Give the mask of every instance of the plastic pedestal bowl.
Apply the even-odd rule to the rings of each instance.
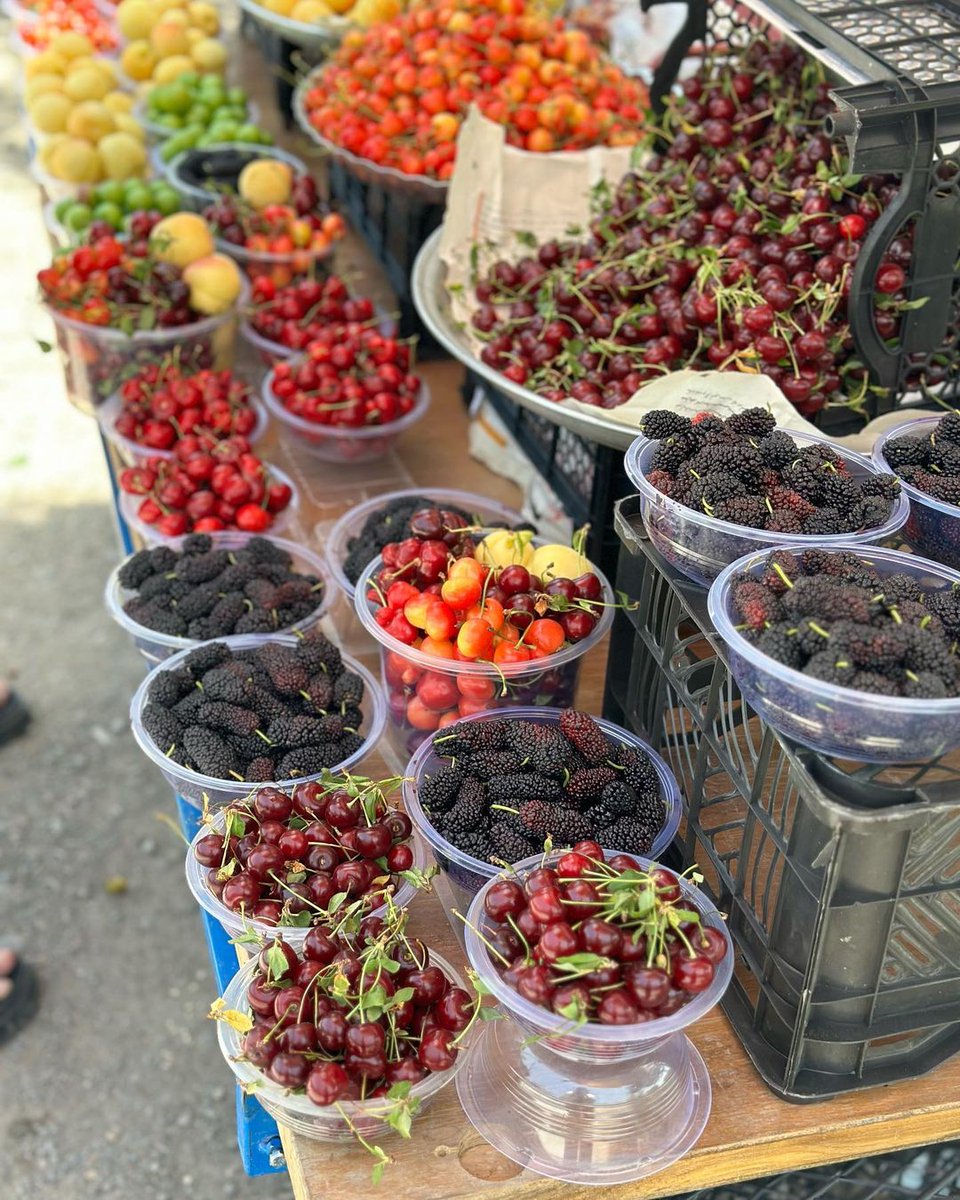
[[[396,501],[420,496],[440,508],[451,507],[476,517],[479,524],[487,528],[520,526],[524,523],[524,517],[514,509],[478,495],[453,489],[436,489],[425,487],[407,489],[377,495],[353,507],[341,517],[331,529],[325,543],[325,553],[330,571],[336,583],[345,596],[353,603],[355,586],[346,576],[343,566],[349,551],[349,541],[359,535],[367,519],[375,512]]]
[[[833,535],[792,535],[734,525],[711,517],[665,496],[648,482],[647,473],[659,443],[640,436],[627,449],[624,461],[627,474],[640,493],[642,518],[649,537],[660,553],[679,570],[707,588],[727,564],[760,547],[789,546],[796,550],[816,546],[828,549],[840,545],[867,545],[879,542],[896,532],[905,522],[909,514],[909,501],[902,493],[885,523],[869,530]],[[826,438],[784,429],[799,446],[816,445],[829,446],[846,462],[852,475],[857,478],[878,473],[878,469],[869,458],[836,445]]]
[[[115,392],[132,368],[160,361],[178,350],[183,364],[220,369],[232,366],[236,333],[238,305],[244,301],[242,295],[236,304],[225,312],[170,329],[139,331],[129,335],[117,329],[87,324],[45,305],[56,327],[57,342],[64,365],[68,398],[81,410],[89,413]]]
[[[445,764],[435,753],[429,739],[420,746],[404,773],[403,792],[404,807],[420,836],[427,842],[439,867],[446,877],[459,910],[463,913],[481,887],[500,872],[500,868],[462,852],[440,834],[423,808],[420,798],[420,788],[423,780]],[[597,723],[611,742],[641,750],[649,756],[658,776],[664,807],[664,823],[650,850],[651,857],[656,858],[671,844],[676,834],[681,815],[681,797],[676,781],[668,765],[642,738],[608,721],[596,717]],[[560,718],[560,709],[530,707],[511,710],[510,717],[547,725],[556,725]],[[496,719],[503,716],[501,712],[493,711],[463,718],[463,723]],[[459,937],[463,937],[463,923],[454,917],[452,924]],[[460,726],[458,722],[443,730],[452,734]]]
[[[174,458],[174,450],[155,449],[125,437],[116,431],[115,422],[124,410],[119,393],[115,393],[94,410],[103,435],[117,450],[122,460],[131,465],[153,457],[170,460]],[[268,426],[268,415],[262,404],[255,397],[251,397],[249,405],[256,417],[256,423],[246,438],[252,445],[261,439]]]
[[[428,654],[392,638],[374,619],[375,604],[368,600],[363,582],[377,575],[383,564],[379,556],[363,571],[354,595],[355,610],[364,629],[377,641],[381,656],[381,676],[388,709],[387,739],[402,761],[407,761],[416,748],[436,730],[444,711],[438,709],[428,727],[416,727],[408,720],[408,704],[422,678],[429,674],[437,677],[437,682],[454,685],[458,699],[446,711],[458,713],[461,703],[483,704],[486,710],[525,707],[532,705],[566,708],[573,706],[582,658],[604,638],[612,622],[614,596],[608,581],[596,567],[592,568],[602,584],[604,606],[592,632],[583,640],[533,662],[496,665],[485,662],[451,660]],[[547,544],[546,539],[534,538],[533,545]]]
[[[142,714],[150,687],[158,671],[178,670],[190,650],[181,651],[154,667],[139,686],[131,702],[130,715],[133,734],[140,748],[159,769],[175,792],[196,807],[202,808],[204,796],[211,807],[220,807],[247,796],[253,785],[247,781],[216,779],[191,770],[168,758],[143,727]],[[385,718],[385,707],[379,686],[369,671],[353,659],[343,654],[342,660],[346,669],[360,676],[364,682],[363,719],[359,732],[364,738],[362,746],[344,761],[329,768],[333,772],[350,770],[374,750],[382,735]],[[290,646],[296,645],[296,637],[284,635],[245,635],[215,640],[228,644],[234,650],[251,650],[267,642],[277,642]],[[255,786],[275,786],[289,790],[300,783],[321,778],[322,772],[303,777],[265,782]]]
[[[611,1186],[659,1172],[688,1152],[699,1139],[711,1110],[711,1088],[704,1062],[682,1030],[714,1008],[728,984],[733,970],[733,949],[719,913],[705,895],[685,880],[680,880],[686,902],[698,909],[705,924],[723,931],[728,947],[710,986],[674,1014],[636,1025],[575,1024],[525,999],[501,979],[479,934],[493,927],[482,907],[491,879],[474,899],[467,917],[466,948],[470,963],[510,1020],[494,1021],[458,1081],[458,1096],[471,1123],[496,1148],[516,1162],[542,1175],[580,1184]],[[523,861],[516,869],[521,875],[543,862],[539,854]],[[632,856],[647,867],[650,860]]]
[[[136,596],[137,592],[121,587],[118,576],[127,559],[111,572],[106,585],[104,599],[109,614],[131,637],[135,646],[152,666],[177,652],[194,648],[199,643],[193,639],[161,633],[136,622],[124,610],[124,605]],[[257,535],[236,531],[225,531],[210,534],[214,549],[235,550],[241,549],[254,537],[265,538],[291,555],[293,570],[317,576],[323,583],[321,599],[314,611],[291,627],[276,632],[287,633],[295,629],[305,631],[319,624],[329,608],[335,594],[326,566],[320,557],[301,545],[268,534]],[[175,549],[179,549],[179,540],[169,544]]]
[[[228,907],[211,890],[207,881],[207,870],[196,858],[194,851],[197,842],[212,832],[223,833],[224,815],[220,812],[213,815],[213,826],[202,825],[187,850],[185,861],[185,872],[188,886],[197,903],[217,921],[231,938],[238,938],[251,932],[268,939],[279,935],[299,952],[310,927],[283,925],[273,925],[251,918],[246,918]],[[417,889],[409,882],[401,879],[393,896],[394,906],[406,909],[417,894]],[[420,839],[414,834],[410,843],[414,856],[413,868],[423,870],[426,864],[426,854]],[[383,915],[387,907],[385,903],[369,911],[371,916]],[[315,923],[322,926],[322,920]]]
[[[392,1132],[378,1112],[384,1112],[384,1102],[376,1100],[343,1102],[338,1106],[323,1107],[316,1105],[305,1095],[290,1092],[271,1081],[264,1073],[250,1063],[241,1060],[243,1036],[223,1020],[217,1025],[220,1048],[240,1087],[256,1085],[255,1097],[279,1123],[308,1138],[328,1142],[350,1143],[355,1137],[342,1113],[346,1114],[357,1131],[368,1140],[378,1141]],[[452,1081],[469,1062],[477,1042],[474,1030],[449,1071],[431,1074],[411,1088],[409,1095],[420,1100],[420,1113],[424,1110],[440,1090]],[[226,1007],[247,1014],[251,1012],[246,994],[257,968],[257,957],[252,957],[234,976],[223,995]],[[430,947],[430,960],[442,969],[455,986],[466,988],[462,975]]]
[[[121,491],[119,495],[119,506],[121,515],[126,523],[140,535],[148,546],[164,544],[176,545],[178,538],[168,538],[157,532],[155,526],[142,521],[136,513],[143,499],[141,496]],[[270,482],[285,483],[290,486],[292,494],[290,502],[287,507],[275,515],[274,522],[261,536],[271,537],[282,532],[295,520],[299,510],[299,492],[293,479],[272,464],[264,461],[264,467]]]
[[[723,571],[709,591],[708,612],[719,636],[727,645],[729,668],[745,700],[763,721],[793,740],[822,753],[859,761],[878,762],[912,762],[936,757],[960,744],[960,698],[918,699],[877,695],[824,682],[787,666],[760,652],[739,632],[732,597],[733,579],[742,572],[759,577],[773,547],[742,557]],[[846,547],[883,576],[901,572],[920,581],[926,591],[960,587],[960,572],[903,552],[859,546]]]
[[[934,498],[902,479],[901,484],[910,504],[910,517],[900,531],[900,536],[914,550],[932,560],[960,569],[960,507]],[[874,446],[873,460],[878,469],[884,471],[896,471],[885,459],[885,446],[894,438],[903,436],[928,437],[936,427],[941,417],[933,417],[908,421],[893,427],[880,436]]]
[[[356,427],[341,425],[326,425],[300,417],[289,411],[273,392],[274,371],[270,370],[263,381],[262,400],[270,414],[279,425],[285,440],[324,461],[346,465],[366,463],[378,459],[391,452],[400,436],[425,416],[430,404],[430,390],[422,381],[413,407],[406,413],[387,424]]]

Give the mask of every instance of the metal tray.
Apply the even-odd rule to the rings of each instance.
[[[272,12],[252,0],[238,0],[239,8],[260,26],[287,42],[306,50],[328,51],[336,47],[346,32],[359,27],[347,18],[335,15],[323,22],[309,23],[295,21],[290,18]]]
[[[597,444],[625,451],[639,434],[639,429],[629,427],[571,405],[550,401],[523,387],[515,384],[481,361],[452,315],[444,281],[445,269],[438,254],[442,227],[432,234],[422,247],[414,263],[411,280],[412,297],[419,316],[439,344],[495,389],[519,405]]]
[[[324,70],[324,64],[320,64],[299,82],[293,96],[292,109],[298,125],[307,136],[364,183],[371,183],[412,196],[428,204],[445,205],[449,185],[448,181],[434,179],[427,176],[408,175],[394,168],[381,166],[351,153],[320,135],[312,125],[305,109],[305,95],[316,84],[316,77]]]

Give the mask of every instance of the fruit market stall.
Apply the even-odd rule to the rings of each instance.
[[[404,1196],[579,1196],[598,1184],[620,1196],[703,1199],[848,1194],[934,1200],[959,1184],[960,1090],[955,846],[958,817],[960,424],[954,411],[893,428],[862,454],[830,436],[904,397],[947,400],[957,369],[953,329],[923,220],[899,229],[902,196],[879,157],[861,176],[825,135],[830,85],[815,59],[738,18],[719,31],[716,6],[693,6],[694,70],[667,104],[668,143],[631,166],[632,150],[650,131],[645,87],[602,58],[585,34],[517,1],[391,6],[245,5],[275,33],[283,22],[336,32],[340,47],[298,86],[299,134],[284,135],[256,50],[219,42],[220,15],[206,4],[123,0],[113,21],[77,10],[68,30],[24,16],[26,94],[56,255],[37,275],[72,401],[101,424],[125,557],[106,583],[106,604],[150,669],[130,704],[132,735],[173,791],[190,845],[184,865],[212,950],[220,1049],[238,1081],[238,1135],[250,1174],[287,1167],[297,1200],[371,1193],[371,1173]],[[553,453],[573,437],[589,472],[594,541],[559,541],[526,520],[518,487],[469,456],[462,364],[534,425]],[[478,177],[503,181],[500,213],[580,167],[596,172],[592,194],[556,187],[550,210],[578,203],[586,221],[535,234],[514,218],[495,231]],[[411,299],[451,362],[419,357],[388,286]],[[826,40],[830,69],[873,87],[875,58]],[[711,373],[707,402],[682,367]],[[953,183],[936,167],[935,200],[951,199]],[[457,190],[478,199],[468,223]]]

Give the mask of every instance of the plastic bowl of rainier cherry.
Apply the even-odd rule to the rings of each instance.
[[[387,803],[384,786],[363,777],[344,776],[330,781],[308,781],[288,790],[270,786],[252,790],[250,795],[225,808],[208,811],[186,854],[186,878],[192,894],[204,910],[211,914],[232,938],[254,933],[267,938],[279,930],[290,945],[300,951],[311,926],[334,924],[339,908],[334,896],[363,899],[366,915],[383,915],[389,898],[400,908],[412,901],[427,858],[421,845],[412,834],[412,823],[405,813]]]
[[[299,952],[281,938],[267,944],[239,970],[216,1007],[220,1048],[241,1087],[251,1089],[265,1109],[282,1124],[307,1137],[328,1142],[348,1142],[359,1136],[382,1168],[388,1157],[372,1142],[394,1132],[409,1138],[410,1124],[468,1060],[475,1041],[477,1003],[460,974],[442,956],[405,932],[406,912],[391,905],[384,917],[365,917],[359,925],[359,937],[344,930],[309,929]]]

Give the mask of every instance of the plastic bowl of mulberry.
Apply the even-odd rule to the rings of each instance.
[[[302,545],[277,537],[244,533],[236,530],[211,533],[212,551],[225,551],[229,554],[243,548],[253,539],[265,539],[289,557],[289,572],[315,578],[314,607],[310,614],[276,630],[280,633],[289,633],[296,629],[303,631],[317,625],[327,612],[336,594],[323,559]],[[120,575],[130,558],[118,564],[108,579],[105,590],[105,603],[109,614],[131,637],[135,646],[152,666],[177,652],[198,645],[200,640],[153,628],[136,620],[134,614],[139,590],[122,585]],[[180,552],[183,539],[170,544],[171,551]],[[205,585],[198,585],[195,590],[199,592]],[[247,609],[253,607],[247,600]]]
[[[131,728],[138,746],[159,769],[176,794],[198,808],[206,801],[213,808],[241,799],[248,794],[254,781],[238,778],[220,778],[203,774],[174,759],[175,746],[160,746],[147,729],[144,716],[154,682],[161,672],[179,672],[188,654],[196,653],[197,647],[172,655],[149,672],[133,696],[130,707]],[[354,659],[342,654],[343,669],[362,679],[363,695],[359,705],[363,717],[356,732],[360,740],[340,762],[332,763],[323,770],[289,778],[255,781],[260,786],[272,785],[289,789],[300,783],[321,778],[325,771],[349,771],[375,749],[384,729],[386,710],[380,687],[370,672]],[[296,636],[245,635],[216,640],[229,647],[232,653],[254,650],[269,642],[295,648],[299,643]]]
[[[902,488],[910,503],[910,516],[900,531],[901,538],[919,554],[952,567],[960,568],[960,506],[946,502],[924,492],[906,480],[902,480]],[[908,421],[893,427],[880,436],[874,446],[873,460],[879,470],[899,472],[886,458],[886,447],[893,439],[906,436],[928,438],[940,423],[941,417],[932,417]]]
[[[822,753],[846,759],[873,762],[913,762],[935,758],[960,744],[960,694],[936,699],[873,693],[821,679],[792,667],[761,650],[746,634],[732,595],[738,578],[744,574],[759,580],[766,572],[772,550],[766,548],[738,559],[719,575],[707,595],[710,619],[727,648],[727,662],[744,702],[756,716],[793,741]],[[960,588],[960,573],[910,554],[873,547],[849,546],[839,548],[851,552],[883,579],[899,574],[917,582],[924,597]],[[772,548],[795,551],[795,546]]]
[[[438,829],[441,819],[430,811],[431,781],[444,767],[449,768],[450,762],[439,754],[432,740],[427,740],[417,750],[404,773],[403,805],[420,837],[428,844],[435,860],[451,889],[460,911],[464,911],[480,888],[502,869],[503,864],[475,857],[456,846]],[[663,805],[663,824],[648,849],[651,857],[657,857],[670,845],[678,829],[681,813],[681,798],[675,778],[667,764],[646,741],[609,721],[594,718],[612,747],[625,747],[640,751],[647,757],[656,773]],[[559,708],[523,707],[510,710],[509,721],[525,721],[540,725],[558,726],[561,714]],[[508,715],[501,711],[491,711],[464,718],[440,731],[438,736],[454,736],[465,726],[502,719]],[[456,921],[453,928],[462,937],[461,923]],[[598,836],[601,830],[590,830],[590,836]]]
[[[642,519],[650,540],[667,561],[702,586],[708,587],[729,563],[754,550],[784,546],[801,549],[813,546],[865,545],[880,542],[894,533],[907,521],[910,508],[908,499],[902,493],[894,502],[888,518],[881,524],[865,530],[834,534],[790,534],[733,524],[692,508],[660,492],[647,477],[660,442],[640,436],[627,449],[624,461],[626,472],[640,494]],[[785,428],[786,432],[800,448],[817,445],[828,448],[839,456],[854,479],[885,473],[868,458],[835,444],[826,438]]]

